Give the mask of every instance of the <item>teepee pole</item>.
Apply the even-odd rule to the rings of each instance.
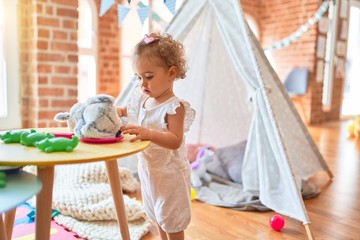
[[[309,223],[305,224],[304,225],[308,238],[308,240],[315,240],[315,237],[313,237],[310,229]]]

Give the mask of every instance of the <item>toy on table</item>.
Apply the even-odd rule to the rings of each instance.
[[[28,131],[24,130],[13,130],[7,131],[1,134],[0,135],[0,139],[4,141],[4,143],[8,144],[9,143],[20,143],[21,139],[21,134],[25,132],[30,133],[32,133],[37,132],[33,129],[32,129]]]
[[[191,163],[191,170],[192,168],[191,175],[191,183],[193,187],[201,187],[202,183],[201,179],[206,180],[204,181],[210,182],[212,178],[211,179],[211,175],[208,174],[206,170],[206,161],[210,160],[209,156],[215,155],[214,154],[210,147],[206,146],[199,149],[196,160],[195,161]]]
[[[21,139],[20,142],[22,145],[29,146],[35,146],[35,143],[44,139],[49,138],[54,138],[54,135],[49,133],[43,132],[39,133],[35,132],[31,133],[27,132],[25,132],[21,134],[20,139]]]
[[[276,214],[274,215],[270,218],[269,223],[270,227],[277,231],[281,231],[281,230],[284,226],[285,223],[284,218],[280,215]]]
[[[72,139],[64,138],[65,137],[54,138],[50,138],[44,139],[35,143],[35,146],[42,151],[47,153],[54,152],[64,151],[69,152],[73,151],[73,150],[78,144],[78,137],[74,135],[73,134]]]
[[[4,172],[0,172],[0,188],[2,188],[6,186],[6,173]]]
[[[80,138],[114,138],[120,136],[120,127],[122,126],[122,122],[117,114],[117,111],[114,105],[113,106],[115,99],[111,96],[103,94],[99,94],[101,95],[96,95],[87,99],[85,103],[76,103],[71,107],[70,112],[60,112],[55,115],[54,120],[60,122],[66,122],[69,129],[73,133]]]

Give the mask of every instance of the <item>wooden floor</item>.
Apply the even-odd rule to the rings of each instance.
[[[360,239],[360,141],[349,140],[346,136],[346,127],[348,122],[344,121],[323,124],[319,126],[313,126],[309,127],[310,132],[334,175],[333,181],[329,181],[329,176],[325,173],[320,173],[309,180],[322,190],[321,194],[316,198],[310,200],[306,200],[305,204],[311,223],[310,227],[315,240],[341,240]],[[249,240],[254,239],[258,240],[275,239],[307,239],[306,231],[301,222],[285,217],[285,226],[281,232],[277,232],[271,229],[268,225],[269,219],[275,212],[267,212],[263,213],[238,211],[217,207],[194,201],[192,208],[193,213],[191,223],[186,232],[186,239],[191,240],[221,240],[244,239]],[[153,226],[149,233],[141,239],[145,240],[159,239]]]

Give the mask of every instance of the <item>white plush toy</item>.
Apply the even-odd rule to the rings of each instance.
[[[70,131],[80,138],[114,138],[121,134],[120,129],[122,125],[120,118],[118,117],[116,109],[114,105],[114,99],[112,96],[104,94],[100,94],[94,96],[87,99],[85,103],[77,103],[72,106],[69,112],[60,112],[55,115],[54,120],[61,122],[67,122],[68,127]]]
[[[193,187],[198,188],[196,187],[200,187],[203,185],[201,179],[205,180],[206,182],[210,182],[212,178],[211,179],[211,175],[208,174],[206,170],[206,165],[207,161],[211,161],[211,156],[215,155],[214,154],[214,152],[210,149],[211,148],[206,146],[199,149],[198,152],[197,157],[195,161],[191,163],[191,169],[192,167],[191,176],[191,183]]]

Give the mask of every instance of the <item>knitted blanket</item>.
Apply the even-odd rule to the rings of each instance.
[[[64,165],[55,166],[55,171],[52,208],[57,210],[61,213],[53,218],[57,223],[78,234],[80,237],[88,239],[105,239],[121,239],[116,219],[116,213],[104,162],[97,162],[93,163]],[[144,212],[141,204],[135,199],[124,195],[124,200],[129,228],[130,236],[132,240],[137,240],[147,233],[150,222]],[[132,175],[130,171],[124,168],[119,168],[120,176],[122,187],[124,192],[135,192],[139,183]],[[35,167],[26,167],[25,170],[35,173]],[[33,198],[29,203],[34,206],[35,202]]]

